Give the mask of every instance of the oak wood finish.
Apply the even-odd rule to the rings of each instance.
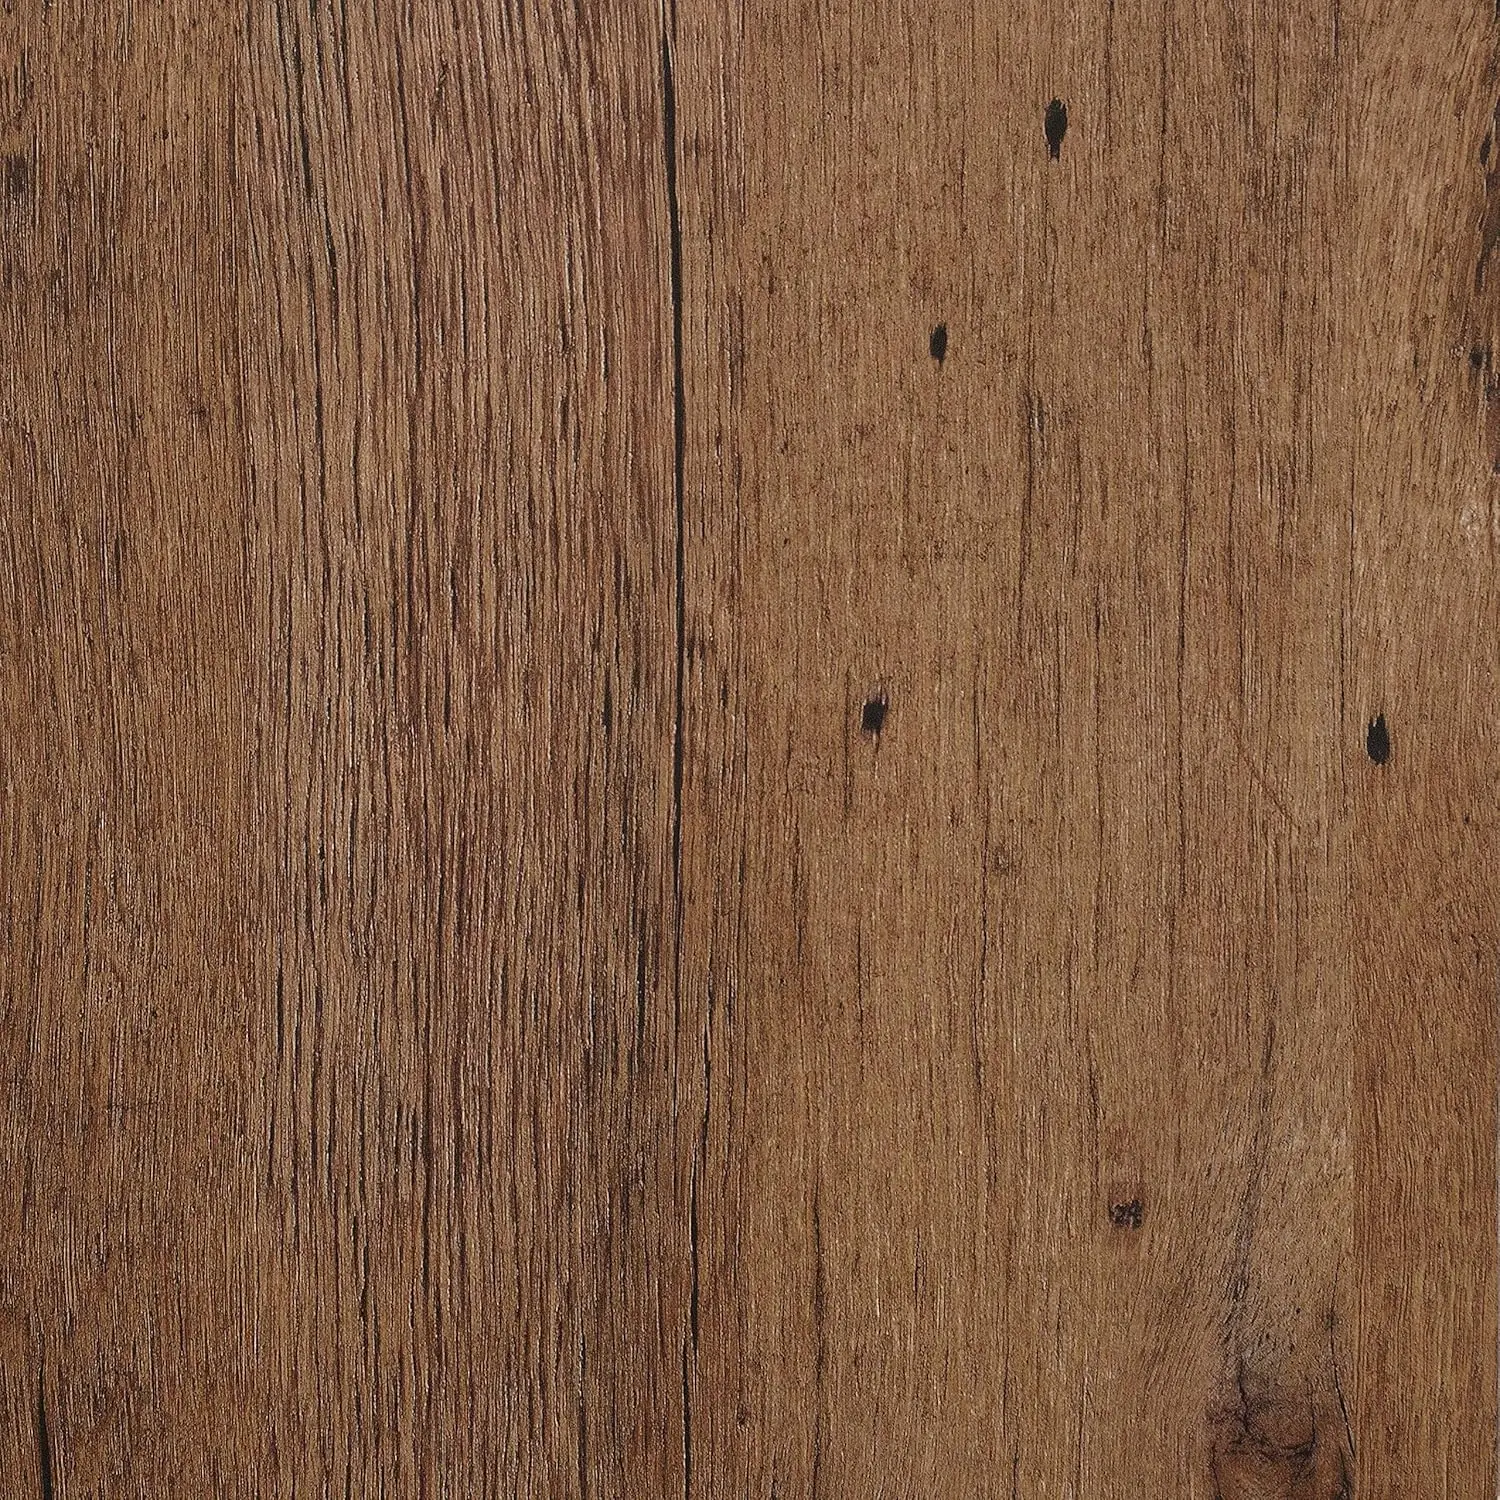
[[[1495,1491],[1500,376],[1493,251],[1500,234],[1500,24],[1487,4],[675,0],[647,2],[12,0],[0,23],[0,1494],[21,1496],[1054,1497],[1492,1497]]]

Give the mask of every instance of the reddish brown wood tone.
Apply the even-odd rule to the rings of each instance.
[[[22,1497],[554,1497],[1331,1500],[1495,1495],[1497,1010],[1500,963],[1500,269],[1500,24],[1487,3],[1098,3],[268,0],[259,5],[12,0],[0,21],[0,1494]]]

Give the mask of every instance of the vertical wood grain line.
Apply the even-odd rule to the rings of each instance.
[[[661,55],[664,165],[668,223],[673,409],[673,484],[675,663],[673,710],[671,849],[673,932],[672,954],[673,1054],[676,1058],[681,1030],[681,978],[683,935],[682,884],[682,817],[684,746],[684,693],[686,662],[685,600],[685,446],[686,408],[683,344],[682,236],[679,195],[675,73],[675,6],[663,6],[661,18]],[[692,1494],[693,1467],[691,1375],[696,1354],[699,1272],[695,1205],[689,1215],[690,1295],[691,1317],[681,1345],[683,1489],[685,1499]],[[673,1111],[675,1116],[677,1092],[674,1066]]]

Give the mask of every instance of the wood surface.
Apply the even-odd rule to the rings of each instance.
[[[0,60],[0,1495],[22,1497],[527,1497],[722,1500],[1493,1497],[1496,1492],[1497,971],[1500,962],[1500,21],[1487,0],[573,0],[4,0]]]

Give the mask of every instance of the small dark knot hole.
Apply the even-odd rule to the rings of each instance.
[[[1391,744],[1388,728],[1383,714],[1378,714],[1368,725],[1366,737],[1366,748],[1369,758],[1377,765],[1384,765],[1389,759],[1391,752]]]
[[[1044,129],[1050,157],[1055,160],[1059,158],[1061,146],[1067,129],[1068,113],[1065,104],[1055,97],[1047,107],[1044,122]]]
[[[1117,1229],[1128,1228],[1134,1230],[1141,1228],[1144,1215],[1144,1207],[1138,1198],[1110,1206],[1109,1213],[1110,1223]]]
[[[886,693],[882,690],[871,695],[864,704],[861,715],[861,730],[865,735],[878,736],[881,732],[887,715],[888,701]]]
[[[941,365],[945,358],[948,345],[948,331],[945,323],[939,323],[932,331],[929,345],[931,357]]]

